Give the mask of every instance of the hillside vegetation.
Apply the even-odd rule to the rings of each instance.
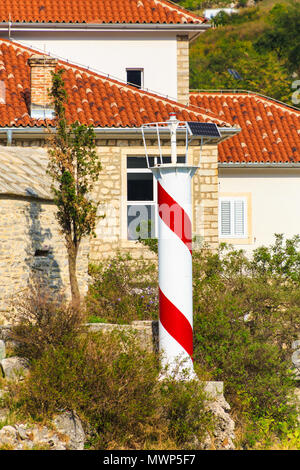
[[[91,281],[86,304],[87,310],[81,313],[37,290],[24,297],[18,307],[21,319],[10,334],[16,349],[13,353],[30,360],[30,371],[24,380],[14,383],[6,383],[7,395],[0,397],[0,408],[8,411],[6,424],[11,425],[17,422],[45,422],[63,410],[74,410],[84,424],[88,437],[86,447],[92,449],[206,449],[206,436],[215,430],[215,420],[204,405],[206,399],[203,388],[196,382],[177,384],[171,380],[166,382],[157,380],[161,370],[157,354],[142,349],[137,337],[123,330],[110,336],[85,329],[82,322],[88,320],[110,323],[128,323],[134,320],[157,319],[158,313],[156,263],[147,261],[149,269],[143,271],[147,260],[118,255],[95,266],[90,266]],[[299,374],[299,359],[295,360],[293,342],[298,338],[300,319],[300,235],[285,241],[283,235],[276,235],[273,246],[256,248],[251,261],[241,252],[222,245],[216,253],[205,250],[193,250],[194,366],[200,380],[224,381],[226,399],[231,407],[231,415],[235,422],[235,444],[237,449],[300,449],[299,408]]]
[[[263,0],[251,8],[239,8],[239,12],[230,16],[221,12],[215,19],[213,28],[203,34],[191,44],[190,53],[190,89],[245,89],[266,95],[295,106],[300,106],[299,94],[295,93],[300,87],[300,75],[300,0],[286,1]],[[201,2],[197,0],[184,0],[178,3],[201,14],[201,8],[228,6],[227,0],[219,2]],[[234,78],[227,69],[235,69],[241,78]]]

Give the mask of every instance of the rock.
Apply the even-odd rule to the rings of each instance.
[[[4,446],[14,450],[29,450],[34,448],[39,448],[53,450],[66,450],[66,444],[58,434],[44,426],[43,427],[37,426],[29,427],[28,425],[20,424],[13,426],[4,426],[0,432],[0,449]]]
[[[206,382],[204,388],[208,396],[208,400],[206,404],[207,409],[213,414],[215,421],[214,431],[212,436],[207,436],[204,443],[204,449],[206,450],[210,449],[225,450],[234,450],[235,448],[234,442],[235,436],[234,432],[235,424],[229,414],[231,407],[225,399],[223,393],[223,382]]]
[[[39,449],[60,450],[84,450],[85,434],[80,419],[74,412],[64,412],[54,418],[53,423],[56,429],[51,426],[51,429],[45,426],[24,424],[20,423],[13,426],[8,425],[3,427],[0,431],[0,449],[4,448],[16,450],[26,450],[35,448]],[[6,420],[9,413],[9,409],[0,409],[0,423]]]
[[[3,340],[0,340],[0,361],[5,358],[6,354],[6,349],[5,344]]]
[[[26,425],[20,424],[21,425],[16,425],[15,427],[17,431],[18,437],[20,437],[21,440],[24,440],[30,438],[29,434],[28,433]]]
[[[58,432],[68,437],[67,446],[67,450],[83,450],[85,441],[85,434],[80,420],[76,413],[68,411],[58,415],[54,418],[53,422]]]
[[[0,361],[0,365],[2,369],[5,378],[13,379],[14,380],[19,379],[23,377],[28,373],[29,369],[29,363],[27,359],[18,357],[8,357],[10,358],[5,358]]]
[[[4,426],[0,431],[0,447],[5,445],[14,448],[17,444],[17,433],[16,429],[12,426]]]

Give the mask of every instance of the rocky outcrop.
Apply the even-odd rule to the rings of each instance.
[[[19,357],[15,356],[17,357],[11,357],[2,359],[0,362],[0,367],[2,371],[3,376],[6,378],[14,380],[21,378],[23,378],[29,371],[29,361],[24,358]]]
[[[64,413],[56,416],[53,421],[56,429],[61,433],[68,437],[67,446],[68,450],[83,450],[85,441],[85,434],[80,420],[76,413],[72,412],[64,412]]]
[[[51,429],[45,426],[30,426],[27,424],[6,425],[0,431],[0,449],[23,450],[39,449],[50,450],[84,450],[85,434],[81,423],[77,415],[71,412],[64,412],[54,418]]]
[[[235,436],[234,432],[235,424],[229,413],[231,408],[224,397],[223,390],[223,382],[206,382],[204,388],[205,391],[208,397],[208,400],[205,407],[213,414],[214,420],[214,430],[212,434],[206,437],[203,448],[206,450],[216,449],[217,450],[234,450],[235,448],[234,442]]]

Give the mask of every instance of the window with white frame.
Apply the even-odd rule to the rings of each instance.
[[[128,240],[137,240],[140,238],[157,238],[157,183],[151,171],[147,166],[146,157],[130,156],[127,159],[127,232]],[[157,162],[157,157],[149,157],[149,164],[152,168]],[[181,156],[177,158],[177,163],[185,163],[185,157]],[[171,157],[163,157],[163,163],[171,163]]]
[[[220,197],[219,204],[219,234],[221,238],[245,238],[248,236],[247,231],[247,199],[244,197]]]

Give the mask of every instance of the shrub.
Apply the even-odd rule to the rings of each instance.
[[[299,270],[300,264],[300,236],[284,241],[283,235],[277,235],[273,245],[255,250],[250,260],[244,253],[222,245],[216,254],[204,249],[193,253],[194,285],[194,355],[196,366],[213,380],[224,380],[226,397],[232,406],[232,412],[238,425],[239,445],[245,448],[288,448],[299,443],[299,437],[295,429],[296,411],[291,399],[295,383],[291,368],[291,342],[298,337],[300,318]],[[43,333],[43,321],[29,322],[29,337],[34,330],[33,340],[34,348],[25,341],[22,348],[27,347],[34,361],[32,372],[21,387],[17,402],[23,405],[32,416],[49,415],[60,409],[75,409],[93,429],[92,448],[117,448],[195,448],[195,436],[201,442],[210,425],[210,418],[203,408],[204,396],[200,385],[157,381],[158,369],[157,357],[140,350],[133,337],[110,335],[78,335],[74,328],[70,337],[66,326],[59,330],[57,322],[62,321],[58,312]],[[153,319],[157,316],[156,282],[156,268],[154,263],[118,256],[98,266],[91,266],[92,281],[87,299],[89,314],[103,320],[123,323],[138,319]],[[45,315],[48,319],[50,310],[46,310]],[[63,325],[70,325],[63,319]]]
[[[18,315],[17,314],[18,322],[14,326],[11,333],[11,339],[16,342],[16,351],[19,355],[24,356],[31,360],[39,358],[48,347],[55,347],[61,344],[65,344],[72,341],[73,337],[76,336],[82,327],[84,316],[81,310],[75,307],[64,300],[59,295],[55,295],[48,290],[32,286],[30,292],[23,296],[17,305]]]
[[[70,345],[48,348],[40,359],[34,361],[30,376],[19,387],[17,402],[35,419],[42,417],[49,417],[56,411],[73,408],[90,428],[90,446],[94,449],[120,449],[185,448],[201,441],[211,427],[211,416],[203,410],[205,397],[201,385],[193,383],[178,384],[171,382],[161,382],[157,380],[159,371],[157,357],[153,354],[140,349],[134,336],[117,333],[109,334],[96,334],[83,335]]]
[[[295,409],[291,403],[291,396],[295,383],[291,369],[292,341],[298,336],[300,317],[300,307],[299,284],[297,269],[299,253],[298,248],[299,241],[297,237],[284,243],[282,236],[277,235],[275,244],[269,248],[262,248],[255,250],[252,259],[247,259],[241,251],[236,251],[222,245],[218,253],[200,252],[194,254],[194,306],[195,360],[210,371],[214,380],[224,380],[226,395],[241,420],[245,420],[250,425],[261,423],[267,419],[271,430],[280,434],[282,422],[287,422],[292,429],[295,423]]]
[[[295,411],[289,400],[295,384],[291,369],[292,341],[298,337],[300,322],[299,268],[300,264],[300,236],[284,241],[283,235],[276,235],[274,244],[269,247],[261,247],[254,251],[252,258],[247,258],[242,251],[237,251],[225,245],[221,245],[217,254],[205,249],[193,253],[194,286],[194,352],[195,362],[210,375],[212,380],[223,380],[226,388],[226,396],[232,405],[237,420],[244,426],[251,428],[249,433],[245,431],[243,439],[251,447],[256,438],[254,428],[260,428],[265,421],[270,422],[270,432],[282,433],[281,422],[287,422],[292,429],[294,425]],[[131,286],[135,284],[141,286],[145,279],[144,261],[140,263],[140,271],[137,263],[132,270],[131,260],[119,257],[109,262],[110,266],[101,265],[101,275],[90,291],[95,296],[104,297],[99,316],[104,317],[107,311],[113,311],[108,317],[118,321],[142,318],[155,318],[157,313],[157,300],[154,301],[155,311],[146,310],[146,315],[142,316],[141,295],[132,295]],[[155,295],[155,281],[152,276],[152,295]],[[119,304],[114,300],[117,294],[120,298]],[[122,286],[122,278],[127,280]],[[116,304],[116,313],[112,314]]]
[[[145,320],[157,318],[158,306],[156,287],[157,283],[157,268],[155,263],[141,258],[137,260],[132,259],[129,254],[122,256],[120,254],[98,265],[90,265],[90,273],[92,280],[86,300],[87,310],[89,316],[99,317],[113,323],[129,323],[134,320]]]

